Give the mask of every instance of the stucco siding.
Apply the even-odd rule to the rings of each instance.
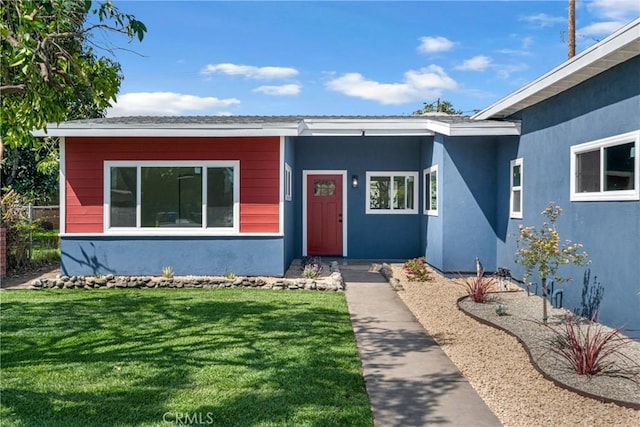
[[[269,275],[282,276],[285,271],[282,264],[283,241],[281,237],[133,237],[126,238],[115,237],[68,237],[61,238],[61,269],[63,274],[78,275],[114,274],[119,275],[161,275],[163,267],[170,266],[177,275],[224,275],[231,273],[246,275]]]
[[[422,170],[434,166],[438,166],[438,216],[428,215],[422,215],[423,231],[423,243],[425,247],[424,254],[428,263],[440,270],[444,270],[443,257],[444,246],[443,235],[444,231],[443,229],[445,210],[443,201],[445,196],[446,189],[443,183],[444,163],[443,135],[435,135],[433,143],[424,144],[423,150],[424,154]],[[421,177],[424,176],[421,170]],[[427,186],[427,183],[422,184]]]
[[[507,229],[516,232],[518,224],[540,226],[544,219],[540,214],[550,201],[555,202],[565,210],[558,222],[559,237],[582,243],[591,260],[592,276],[597,275],[605,289],[600,318],[606,323],[617,326],[624,325],[640,328],[640,276],[637,271],[640,258],[640,201],[608,202],[570,202],[570,146],[636,130],[640,128],[640,57],[636,57],[544,102],[524,110],[516,116],[522,120],[523,130],[516,156],[524,158],[524,216],[522,220],[510,220]],[[561,267],[561,274],[575,277],[574,283],[565,284],[565,306],[571,309],[579,307],[584,267]],[[515,275],[521,278],[522,268],[513,264],[514,237],[507,237],[506,241],[498,241],[498,264],[512,267]],[[498,168],[508,169],[508,159],[503,157]]]
[[[496,267],[496,235],[495,231],[496,211],[496,170],[495,166],[496,152],[495,138],[485,137],[444,137],[444,154],[442,171],[443,189],[443,257],[442,270],[449,272],[462,272],[475,271],[475,258],[478,257],[487,271],[494,271]]]

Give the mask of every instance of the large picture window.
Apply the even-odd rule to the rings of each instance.
[[[239,170],[239,161],[209,162],[127,162],[105,162],[105,182],[109,184],[105,191],[105,219],[106,229],[111,231],[126,230],[151,231],[159,229],[178,230],[196,230],[206,229],[212,231],[233,232],[238,230]]]
[[[418,172],[366,172],[366,213],[371,214],[385,214],[394,213],[398,214],[407,213],[417,213],[418,187],[417,182]]]
[[[519,158],[511,161],[510,164],[510,218],[523,219],[523,185],[522,181],[523,177],[523,159]]]
[[[639,176],[640,164],[638,157],[640,131],[636,131],[571,147],[571,201],[621,200],[640,200],[640,183]]]
[[[424,170],[424,187],[425,191],[424,204],[424,213],[428,215],[438,216],[438,166],[433,166]]]

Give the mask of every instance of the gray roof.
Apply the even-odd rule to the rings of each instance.
[[[116,117],[77,120],[64,122],[57,125],[49,125],[47,131],[34,131],[35,136],[94,136],[98,137],[119,136],[388,136],[433,135],[437,133],[451,136],[488,135],[519,135],[519,123],[491,120],[473,120],[467,116],[433,113],[424,115],[350,116],[325,115],[247,116],[234,115],[226,116],[150,116]]]
[[[245,115],[206,116],[129,116],[74,120],[60,123],[57,127],[61,128],[70,127],[94,127],[163,125],[172,126],[179,126],[242,125],[273,124],[296,124],[304,120],[323,121],[386,121],[391,120],[396,121],[417,121],[429,119],[447,123],[458,123],[475,122],[467,116],[439,114],[428,114],[426,115],[379,115],[375,116],[359,115],[293,115],[271,116]]]

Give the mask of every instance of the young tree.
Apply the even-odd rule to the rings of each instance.
[[[433,112],[437,112],[449,114],[454,115],[459,115],[463,114],[463,112],[454,108],[453,104],[449,101],[443,100],[441,101],[439,97],[437,100],[430,103],[423,102],[423,108],[417,110],[412,113],[412,115],[422,115]]]
[[[98,55],[96,49],[113,54],[113,49],[102,46],[94,40],[95,31],[102,31],[123,34],[130,40],[134,38],[142,40],[146,31],[145,25],[133,16],[123,13],[108,0],[94,4],[90,1],[78,0],[0,0],[0,34],[1,38],[0,75],[0,90],[2,110],[0,133],[3,145],[12,148],[39,144],[31,136],[32,129],[45,129],[48,122],[59,122],[67,118],[69,109],[74,103],[90,101],[91,109],[102,111],[115,101],[122,77],[119,64],[111,58]]]
[[[555,222],[563,210],[551,201],[548,206],[541,214],[548,218],[549,222],[544,222],[541,228],[519,226],[519,234],[516,241],[517,249],[515,255],[515,262],[523,265],[525,270],[524,279],[526,283],[535,271],[541,280],[543,301],[543,322],[547,323],[547,278],[551,278],[559,283],[567,280],[558,274],[558,270],[561,265],[572,263],[576,265],[583,265],[588,263],[588,253],[580,252],[582,245],[578,243],[572,243],[569,239],[560,244],[559,234],[556,229]]]

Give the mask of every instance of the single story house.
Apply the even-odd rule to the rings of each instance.
[[[591,268],[606,288],[600,317],[610,324],[640,327],[640,163],[640,18],[602,41],[473,116],[337,116],[122,117],[72,121],[50,126],[47,135],[61,137],[61,268],[65,274],[159,275],[164,266],[171,266],[176,274],[283,275],[292,259],[310,255],[366,259],[405,259],[425,255],[428,263],[443,272],[474,271],[477,256],[488,271],[509,268],[517,279],[523,270],[514,263],[515,237],[519,225],[541,225],[541,211],[553,200],[565,210],[558,222],[560,237],[583,243],[592,261]],[[583,268],[566,268],[579,282],[566,285],[565,307],[579,306]]]

